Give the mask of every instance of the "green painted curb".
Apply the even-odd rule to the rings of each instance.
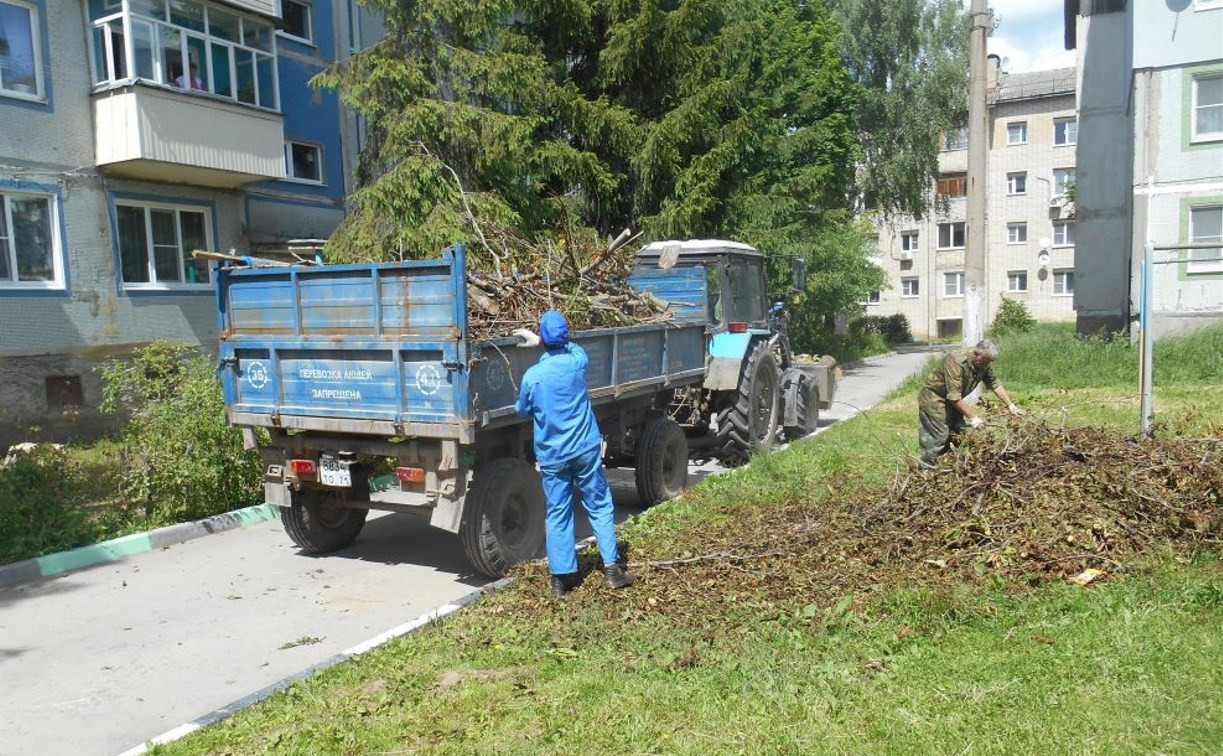
[[[82,547],[37,558],[40,573],[44,578],[73,570],[146,552],[152,550],[148,533],[140,533],[109,540],[98,544]]]
[[[279,506],[262,503],[194,521],[167,526],[146,532],[129,535],[0,567],[0,586],[14,585],[31,580],[59,575],[63,573],[129,557],[199,537],[280,518]]]

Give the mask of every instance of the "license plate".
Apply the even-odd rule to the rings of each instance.
[[[322,458],[320,462],[321,482],[325,485],[339,487],[352,487],[352,482],[348,464],[340,460],[332,458]]]

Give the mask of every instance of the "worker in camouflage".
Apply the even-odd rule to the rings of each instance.
[[[919,442],[922,450],[921,463],[930,468],[938,456],[948,451],[952,436],[963,431],[966,423],[974,429],[984,425],[985,421],[975,413],[965,399],[982,383],[1006,403],[1012,415],[1021,417],[1026,413],[1014,403],[993,372],[992,364],[998,353],[998,346],[994,341],[987,339],[979,342],[971,351],[948,353],[926,379],[919,393]]]

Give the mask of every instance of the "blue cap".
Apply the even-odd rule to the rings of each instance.
[[[569,339],[569,326],[563,315],[558,310],[550,310],[542,315],[540,319],[540,338],[546,348],[559,348],[565,346]]]

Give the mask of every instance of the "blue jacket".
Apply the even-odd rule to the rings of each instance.
[[[585,373],[589,358],[578,344],[567,343],[562,347],[551,349],[542,355],[538,363],[527,370],[523,378],[516,409],[520,415],[533,417],[535,457],[541,465],[558,464],[587,453],[601,444],[601,434],[588,396]]]

